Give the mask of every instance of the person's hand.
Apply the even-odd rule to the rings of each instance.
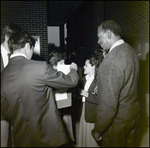
[[[70,66],[70,69],[75,69],[77,72],[78,67],[76,63],[72,62]]]
[[[80,95],[86,97],[87,98],[89,94],[89,92],[82,89],[80,91]]]
[[[99,133],[98,133],[93,129],[91,132],[92,135],[95,140],[95,141],[99,141],[103,139],[102,138]]]

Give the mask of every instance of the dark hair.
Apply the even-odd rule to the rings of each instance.
[[[97,51],[93,54],[88,57],[87,60],[89,60],[89,62],[93,67],[95,64],[95,80],[94,78],[95,82],[97,80],[97,76],[98,68],[100,65],[100,64],[103,60],[104,56],[103,57],[103,52],[99,50],[100,51]]]
[[[96,55],[92,54],[94,55],[90,55],[88,58],[87,56],[87,60],[89,60],[89,62],[93,67],[95,64],[96,68],[99,64],[99,60]]]
[[[11,36],[8,41],[8,46],[10,50],[11,54],[12,53],[16,50],[19,49],[24,48],[26,43],[29,43],[30,47],[30,48],[35,47],[35,40],[27,31],[23,30],[22,30],[20,31],[19,31]]]
[[[117,23],[113,20],[106,20],[108,21],[103,21],[105,22],[101,23],[99,27],[102,27],[102,30],[107,31],[108,30],[112,31],[115,35],[121,35],[122,34],[122,30],[119,24]]]
[[[5,40],[5,35],[7,35],[10,39],[10,36],[17,32],[21,30],[21,27],[16,24],[8,24],[10,25],[6,25],[3,29],[1,33],[1,42],[2,44]]]
[[[57,50],[55,50],[51,52],[48,57],[49,63],[52,65],[57,65],[58,62],[62,60],[66,60],[66,53],[63,51]]]
[[[103,49],[96,49],[94,54],[98,59],[100,63],[102,62],[104,58],[103,53],[104,52]],[[99,66],[98,64],[97,68]]]

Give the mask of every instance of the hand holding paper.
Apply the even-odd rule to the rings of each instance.
[[[70,65],[58,65],[57,68],[58,71],[62,71],[63,73],[67,75],[70,71]]]
[[[75,69],[77,72],[78,67],[76,63],[72,62],[70,66],[70,69]]]

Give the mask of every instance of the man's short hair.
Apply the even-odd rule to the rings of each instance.
[[[29,43],[30,47],[30,49],[33,47],[35,47],[35,42],[36,42],[34,38],[26,31],[22,29],[23,30],[19,31],[11,36],[8,41],[8,46],[11,53],[13,53],[15,50],[20,49],[25,47],[26,43]]]
[[[122,31],[122,30],[119,24],[117,23],[113,20],[106,20],[108,21],[104,21],[99,27],[102,27],[102,30],[107,31],[108,30],[112,31],[115,35],[120,35],[121,37]]]

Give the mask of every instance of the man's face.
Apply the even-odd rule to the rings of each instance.
[[[104,51],[105,50],[106,51],[110,49],[110,41],[107,35],[107,32],[104,32],[100,26],[98,29],[98,35],[97,33],[98,37],[98,44],[100,44]]]

